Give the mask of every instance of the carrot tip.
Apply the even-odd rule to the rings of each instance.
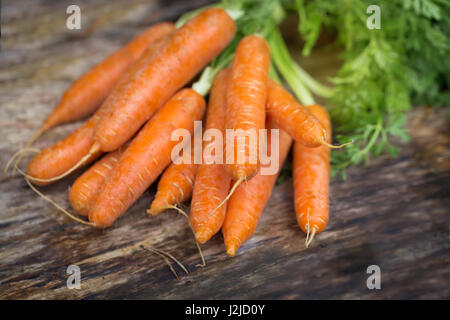
[[[195,236],[198,243],[203,244],[207,242],[211,237],[212,236],[211,233],[206,230],[200,230],[196,232],[195,231]]]
[[[231,257],[234,257],[236,253],[237,249],[237,246],[236,245],[232,245],[228,248],[227,249],[227,255]]]
[[[41,150],[34,148],[27,148],[25,147],[14,154],[8,161],[4,168],[4,170],[2,176],[6,174],[9,168],[13,163],[14,161],[14,166],[18,165],[21,159],[21,156],[25,153],[30,152],[39,153]]]
[[[155,216],[164,211],[170,208],[166,207],[156,207],[152,206],[151,208],[146,210],[146,213],[152,216]]]
[[[230,239],[227,240],[229,241],[225,241],[226,251],[226,252],[230,257],[234,257],[241,244],[236,238],[232,238]]]
[[[41,135],[51,128],[51,126],[44,124],[42,127],[37,130],[34,134],[26,143],[23,149],[21,150],[16,154],[12,157],[5,168],[5,174],[13,159],[17,158],[14,163],[14,165],[19,165],[23,157],[25,152],[29,150],[33,150],[31,146]]]

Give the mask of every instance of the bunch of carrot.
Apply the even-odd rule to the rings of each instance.
[[[226,129],[243,130],[279,129],[279,136],[272,131],[268,138],[268,150],[277,138],[280,169],[294,142],[293,155],[294,202],[298,224],[307,235],[307,244],[326,227],[328,220],[329,151],[331,140],[331,127],[327,111],[319,105],[303,106],[282,86],[269,78],[271,55],[265,39],[254,34],[240,39],[230,66],[223,69],[215,76],[207,105],[201,92],[184,87],[231,42],[236,32],[236,24],[227,11],[219,8],[211,8],[203,11],[178,28],[170,23],[160,23],[149,28],[124,47],[86,73],[67,90],[60,103],[46,121],[35,137],[54,126],[92,115],[83,125],[65,138],[42,151],[31,160],[25,173],[15,166],[28,180],[37,185],[45,185],[58,180],[100,158],[75,181],[69,192],[70,202],[76,213],[88,217],[90,225],[101,228],[110,227],[145,191],[160,176],[156,195],[147,213],[155,215],[191,199],[190,222],[199,243],[204,243],[222,229],[227,253],[233,257],[239,247],[253,234],[279,174],[263,175],[260,169],[268,164],[249,161],[250,145],[232,150],[233,155],[245,159],[244,163],[212,164],[205,159],[199,164],[172,163],[171,152],[177,142],[171,140],[172,131],[182,128],[193,134],[195,121],[201,121],[205,115],[206,129],[217,129],[224,138]],[[203,142],[204,150],[212,142]]]

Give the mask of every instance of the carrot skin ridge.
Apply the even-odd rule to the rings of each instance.
[[[199,167],[195,181],[191,204],[190,221],[195,233],[198,243],[204,243],[220,230],[225,218],[226,209],[226,205],[219,208],[215,214],[205,221],[211,211],[219,205],[226,197],[230,188],[231,178],[227,173],[222,164],[207,164],[203,157],[203,162]],[[210,94],[206,119],[206,130],[215,128],[220,131],[224,137],[226,121],[226,103],[225,99],[230,70],[224,68],[215,78]],[[210,142],[204,141],[203,151]]]
[[[315,116],[303,106],[285,89],[274,81],[269,79],[267,103],[266,107],[267,117],[285,131],[289,133],[294,140],[299,142],[308,147],[318,147],[320,146],[325,142],[329,140],[325,129]]]
[[[108,227],[133,204],[171,162],[171,150],[178,143],[171,140],[171,135],[174,129],[183,128],[189,130],[192,135],[194,128],[194,121],[199,120],[203,117],[205,106],[204,98],[191,89],[183,89],[171,98],[161,110],[146,124],[132,141],[97,194],[89,213],[89,220],[99,227]]]
[[[100,144],[103,151],[111,151],[116,149],[131,137],[152,115],[158,109],[178,90],[191,80],[206,64],[219,54],[232,39],[236,30],[236,26],[232,18],[223,9],[213,8],[204,11],[189,21],[171,35],[169,39],[155,54],[147,66],[141,69],[122,91],[113,104],[112,111],[100,120],[95,129],[95,140]]]
[[[225,220],[222,229],[226,248],[228,256],[234,256],[238,248],[253,235],[265,206],[269,199],[282,165],[288,154],[292,141],[291,137],[285,132],[280,129],[279,142],[279,169],[277,173],[272,175],[264,175],[258,174],[249,180],[239,186],[229,200]],[[274,124],[269,124],[268,128],[275,128]],[[270,137],[268,140],[268,148],[270,151]]]
[[[325,228],[329,219],[329,191],[330,169],[330,149],[326,146],[322,146],[315,148],[308,148],[304,146],[299,142],[295,142],[293,150],[293,173],[294,195],[294,202],[297,220],[300,227],[304,232],[309,234],[314,230],[315,234],[322,232]],[[313,105],[306,108],[321,122],[327,132],[328,140],[327,142],[330,143],[332,132],[330,118],[325,108],[317,105]]]

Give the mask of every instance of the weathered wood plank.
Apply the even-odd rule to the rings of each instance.
[[[409,143],[400,143],[404,149],[396,160],[383,155],[368,166],[350,169],[347,181],[333,180],[331,188],[331,221],[326,231],[320,234],[309,249],[304,248],[305,237],[296,224],[292,199],[292,180],[288,179],[276,187],[255,234],[241,249],[235,259],[225,256],[222,235],[217,235],[203,247],[208,267],[196,268],[200,260],[185,218],[171,211],[151,219],[145,213],[155,191],[154,185],[110,230],[95,230],[70,221],[31,191],[21,177],[8,175],[0,181],[0,299],[85,298],[217,299],[230,298],[294,299],[315,298],[374,298],[450,298],[448,217],[450,205],[450,160],[448,120],[445,109],[416,109],[409,114],[409,126],[413,140]],[[4,165],[9,157],[19,148],[39,125],[66,87],[83,71],[122,44],[145,25],[164,19],[172,19],[190,6],[198,6],[205,1],[162,1],[158,2],[134,0],[120,1],[78,1],[88,14],[86,25],[95,24],[90,33],[78,38],[53,24],[63,22],[68,1],[22,1],[4,1],[2,28],[4,35],[0,60],[0,126],[3,138],[0,142],[0,165]],[[176,280],[163,260],[144,248],[153,247],[172,253],[189,269],[190,275],[184,275],[180,267],[174,266],[181,278]],[[77,175],[40,190],[68,209],[67,191]],[[366,288],[366,267],[372,264],[380,265],[382,273],[382,291],[371,291]],[[80,266],[82,275],[81,290],[70,290],[66,288],[67,267],[73,264]],[[36,146],[43,147],[63,136],[80,124],[72,124],[61,127],[42,137]],[[330,64],[323,67],[328,69],[336,64],[334,56],[319,52],[314,56]],[[317,62],[309,60],[306,67],[316,70]]]

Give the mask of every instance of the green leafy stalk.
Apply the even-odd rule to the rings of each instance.
[[[214,79],[218,72],[227,66],[232,60],[235,54],[229,54],[220,58],[222,58],[204,69],[201,76],[199,80],[193,84],[192,88],[196,91],[201,95],[205,96],[209,91],[212,85]]]
[[[314,103],[314,99],[309,91],[303,83],[301,78],[299,74],[295,72],[294,63],[282,38],[279,29],[275,28],[272,33],[269,39],[269,45],[271,49],[272,58],[275,65],[291,88],[294,93],[301,102],[305,105],[309,105]]]

